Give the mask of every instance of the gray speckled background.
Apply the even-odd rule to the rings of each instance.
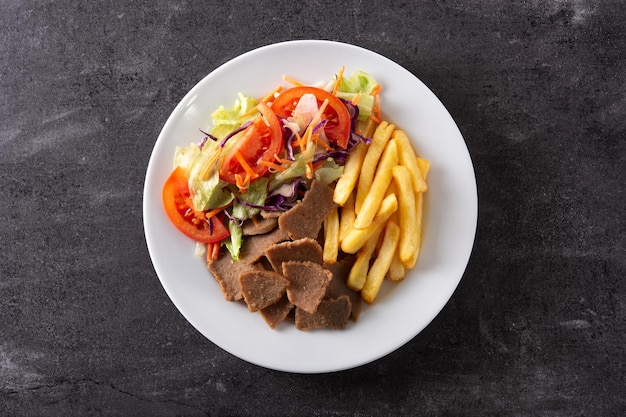
[[[626,168],[626,3],[619,0],[440,0],[380,3],[360,1],[271,3],[208,1],[3,1],[0,21],[0,416],[156,415],[475,416],[616,416],[626,414],[625,348],[626,198],[624,191]],[[463,280],[445,309],[420,335],[389,356],[356,369],[328,375],[295,375],[267,370],[239,360],[206,340],[181,317],[160,285],[147,254],[142,222],[142,186],[151,149],[164,122],[182,96],[206,74],[235,56],[267,43],[304,38],[332,39],[363,46],[391,58],[415,74],[435,92],[458,123],[474,161],[480,200],[480,216],[475,248]]]

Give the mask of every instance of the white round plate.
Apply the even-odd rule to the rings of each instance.
[[[423,330],[446,304],[460,281],[469,259],[476,231],[478,207],[474,170],[464,139],[449,113],[432,92],[409,71],[381,55],[359,47],[330,41],[306,40],[273,44],[246,53],[222,65],[196,84],[176,107],[164,126],[156,142],[147,168],[143,206],[145,235],[152,262],[164,289],[185,318],[208,339],[226,351],[246,361],[271,369],[299,373],[322,373],[352,368],[375,360],[399,348]],[[364,303],[360,318],[343,330],[298,331],[292,324],[282,323],[275,331],[269,328],[258,313],[250,313],[244,304],[225,301],[218,285],[207,269],[204,260],[194,255],[195,244],[176,230],[166,217],[161,200],[161,188],[172,169],[175,146],[199,141],[203,136],[199,129],[210,129],[210,113],[220,105],[230,107],[240,92],[253,97],[262,97],[280,84],[287,85],[283,80],[284,74],[309,84],[330,80],[343,65],[347,76],[358,69],[368,72],[382,85],[381,100],[382,117],[407,132],[419,154],[430,161],[429,189],[425,196],[425,212],[422,250],[416,267],[399,283],[385,282],[374,304],[369,306]]]

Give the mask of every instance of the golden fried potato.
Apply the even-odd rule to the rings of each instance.
[[[383,240],[375,260],[368,272],[366,280],[361,291],[361,296],[364,301],[370,304],[373,303],[379,291],[381,285],[391,265],[399,239],[400,230],[397,224],[392,221],[388,221],[385,227]]]
[[[355,207],[358,214],[362,204],[371,187],[379,161],[395,127],[393,124],[383,121],[378,126],[375,131],[371,142],[367,148],[367,152],[364,158],[361,171],[358,182]]]
[[[374,179],[364,199],[360,209],[357,206],[357,216],[354,223],[354,228],[359,229],[363,229],[370,226],[380,206],[392,179],[392,170],[398,163],[398,155],[397,146],[395,140],[390,140],[387,144],[381,157],[375,173]],[[358,193],[357,195],[357,203],[358,201]]]
[[[389,218],[398,208],[398,201],[395,194],[390,194],[383,200],[373,222],[368,228],[360,229],[352,228],[341,242],[341,248],[343,252],[350,254],[356,253],[368,240],[374,232],[377,225],[385,223]]]

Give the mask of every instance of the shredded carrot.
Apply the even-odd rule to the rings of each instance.
[[[298,143],[298,146],[302,149],[300,150],[304,151],[312,134],[312,127],[310,124],[301,139]]]
[[[274,99],[276,94],[282,91],[283,87],[284,86],[280,85],[277,87],[270,93],[261,99],[260,102],[265,103],[267,103],[266,104]]]
[[[250,182],[248,181],[254,179],[259,176],[250,166],[245,160],[245,159],[242,154],[238,151],[236,151],[234,156],[240,164],[246,173],[246,182]]]
[[[318,134],[314,134],[311,139],[317,144],[325,148],[325,150],[330,151],[333,149],[333,148],[328,145],[325,141],[321,140],[320,139]]]
[[[245,113],[237,117],[240,119],[243,119],[248,117],[257,112],[258,112],[258,106],[256,106],[254,107]]]
[[[220,242],[215,242],[213,245],[213,251],[212,256],[215,261],[219,256],[219,252],[220,248],[221,247]]]
[[[372,91],[371,95],[374,97],[374,105],[372,110],[372,114],[370,117],[372,120],[378,124],[380,124],[382,119],[380,109],[380,102],[379,95],[382,87],[379,83]]]
[[[309,162],[307,163],[308,169],[306,173],[306,176],[308,179],[312,179],[314,170],[312,162]]]
[[[246,193],[248,184],[246,182],[241,175],[237,173],[238,174],[235,174],[236,185],[241,193],[244,194]]]
[[[328,98],[322,104],[318,110],[318,111],[309,124],[303,136],[300,145],[300,149],[304,150],[312,136],[312,132],[314,128],[321,120],[321,118],[328,104]]]
[[[306,84],[301,83],[301,82],[290,77],[286,75],[284,75],[283,78],[283,80],[295,86],[303,86]]]
[[[357,106],[361,95],[361,92],[357,92],[359,93],[356,93],[355,97],[351,100],[351,104],[354,104],[352,105]]]
[[[257,228],[259,225],[258,219],[256,217],[258,216],[253,216],[251,219],[253,223]]]
[[[274,159],[278,162],[282,164],[290,165],[294,162],[292,161],[280,158],[277,154],[274,154]]]
[[[221,154],[222,148],[218,147],[216,151],[211,157],[208,162],[204,165],[203,170],[199,175],[200,180],[201,179],[205,179],[207,178],[210,171],[214,166],[216,162],[219,158]]]
[[[219,257],[220,242],[214,242],[212,243],[208,243],[207,246],[207,262],[215,260]]]
[[[206,246],[206,261],[209,262],[213,260],[213,243],[208,243]]]
[[[339,73],[336,78],[333,88],[332,93],[334,95],[336,95],[340,84],[343,77],[343,74],[345,70],[345,68],[343,65],[340,69]]]
[[[205,214],[206,219],[209,219],[213,217],[217,214],[221,212],[224,208],[225,207],[219,207],[221,208],[217,208],[210,211]]]
[[[286,168],[282,166],[269,161],[261,160],[257,163],[260,165],[262,165],[268,167],[268,168],[272,168],[278,171],[282,171],[286,170]]]

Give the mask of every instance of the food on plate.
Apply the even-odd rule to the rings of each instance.
[[[221,106],[211,114],[212,127],[202,127],[203,140],[177,148],[174,157],[174,168],[164,184],[162,194],[165,213],[178,230],[196,242],[196,254],[206,257],[208,268],[217,281],[225,299],[244,303],[251,312],[258,312],[272,330],[290,318],[298,330],[341,329],[360,318],[361,300],[369,304],[374,302],[385,279],[394,282],[403,280],[407,270],[415,266],[420,251],[424,193],[428,190],[426,179],[430,166],[428,161],[417,154],[405,132],[382,118],[380,104],[381,86],[367,73],[359,70],[346,78],[343,67],[331,81],[310,85],[284,77],[293,86],[285,88],[282,84],[262,98],[256,99],[240,93],[231,108]]]

